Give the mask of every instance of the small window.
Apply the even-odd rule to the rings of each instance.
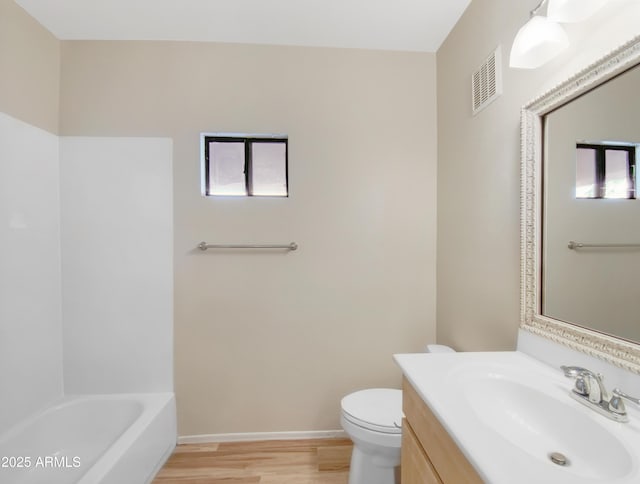
[[[214,135],[203,135],[203,192],[205,196],[243,196],[288,197],[288,139],[286,135],[250,135],[216,134]]]
[[[636,147],[632,145],[598,144],[577,144],[576,169],[576,198],[613,199],[636,199]]]

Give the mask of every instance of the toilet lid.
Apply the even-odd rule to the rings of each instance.
[[[343,398],[341,404],[342,410],[345,417],[354,423],[368,429],[388,433],[401,433],[401,427],[403,415],[402,410],[402,394],[401,390],[393,389],[368,389],[349,394]]]

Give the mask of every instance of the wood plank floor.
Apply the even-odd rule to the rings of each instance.
[[[179,445],[154,480],[152,484],[347,484],[349,464],[352,448],[350,439],[315,439],[303,440],[216,443],[208,444],[187,444]]]

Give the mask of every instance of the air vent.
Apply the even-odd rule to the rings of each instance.
[[[499,46],[482,64],[472,75],[472,110],[474,115],[478,113],[498,97],[502,94],[501,57],[501,47]]]

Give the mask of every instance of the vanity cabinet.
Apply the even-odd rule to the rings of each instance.
[[[404,414],[401,459],[401,484],[482,484],[483,481],[432,412],[413,387],[406,377],[403,381],[403,408]]]

